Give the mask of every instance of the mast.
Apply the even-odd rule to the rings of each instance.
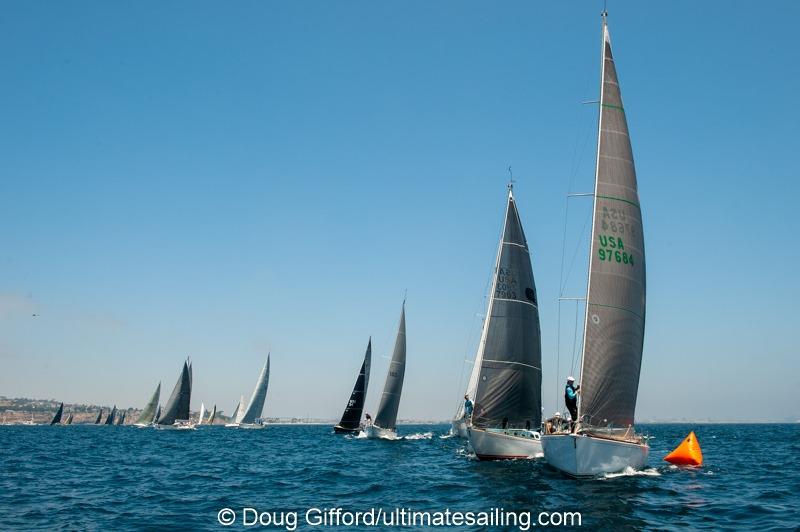
[[[595,225],[597,205],[597,197],[599,170],[600,148],[602,129],[602,106],[604,91],[605,67],[605,48],[607,25],[607,11],[604,10],[601,14],[602,23],[601,38],[601,56],[600,87],[600,93],[598,105],[598,128],[596,152],[595,177],[595,183],[593,197],[592,228],[590,234],[590,241],[589,262],[587,274],[587,287],[585,305],[585,312],[583,338],[583,343],[581,353],[581,360],[580,379],[583,380],[586,346],[586,339],[589,316],[589,307],[588,298],[591,287],[591,261],[595,248]],[[578,422],[581,418],[582,396],[579,394],[577,407],[578,419],[573,421]]]

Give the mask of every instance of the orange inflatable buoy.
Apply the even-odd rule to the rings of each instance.
[[[692,431],[675,450],[664,457],[665,461],[678,465],[685,465],[698,466],[702,465],[703,459],[701,448],[694,432]]]

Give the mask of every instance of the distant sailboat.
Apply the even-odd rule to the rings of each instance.
[[[214,405],[208,419],[205,424],[210,426],[214,424],[215,419],[217,410],[215,405]]]
[[[197,426],[203,425],[205,413],[205,407],[203,402],[201,402],[201,407],[199,413],[197,424]]]
[[[139,427],[148,426],[152,424],[159,401],[160,397],[161,383],[159,382],[153,394],[134,424]]]
[[[120,414],[116,423],[118,426],[124,425],[124,423],[126,415],[126,411],[122,411]]]
[[[368,388],[371,360],[371,339],[370,337],[361,368],[347,405],[340,421],[334,428],[335,432],[340,433],[354,433],[360,431],[361,419]]]
[[[240,428],[264,428],[263,423],[258,422],[262,415],[269,382],[270,372],[270,355],[268,354],[267,361],[262,369],[247,408],[243,409],[241,416],[237,418],[236,425]]]
[[[581,373],[581,384],[575,430],[544,435],[542,440],[546,461],[553,467],[573,477],[589,477],[643,467],[648,459],[649,445],[634,430],[634,417],[642,357],[645,322],[645,262],[642,217],[630,139],[607,24],[607,12],[602,14],[601,79],[595,185]]]
[[[192,384],[192,375],[191,364],[188,360],[184,362],[180,376],[157,422],[158,428],[193,428],[193,424],[190,423],[190,404]]]
[[[70,412],[65,422],[64,421],[64,425],[71,425],[73,420],[73,414],[74,413]]]
[[[50,425],[55,425],[61,423],[63,412],[64,403],[62,402],[59,407],[57,411],[51,420]]]
[[[479,459],[486,460],[536,457],[542,453],[539,430],[541,423],[541,339],[537,296],[528,245],[513,194],[513,184],[509,186],[504,227],[498,250],[487,312],[476,358],[479,376],[475,390],[473,412],[467,429],[470,445]]]
[[[243,416],[244,410],[244,396],[242,395],[233,412],[230,418],[230,422],[225,425],[227,427],[236,427],[239,422]]]
[[[374,422],[365,426],[364,431],[368,438],[391,439],[397,439],[396,424],[404,379],[406,360],[406,335],[405,312],[405,300],[404,300],[393,353],[376,417]]]
[[[101,408],[94,422],[94,425],[98,425],[101,424],[101,418],[103,413],[103,409]]]
[[[116,406],[114,405],[105,422],[104,425],[113,425],[115,420],[116,412]]]
[[[158,404],[158,407],[154,416],[152,420],[153,425],[157,424],[157,422],[161,415],[162,410],[162,406]]]

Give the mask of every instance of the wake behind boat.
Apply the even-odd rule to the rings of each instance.
[[[235,422],[225,426],[228,427],[247,429],[261,429],[266,426],[259,421],[262,415],[269,383],[270,371],[270,355],[268,354],[267,361],[262,369],[247,408],[241,410],[241,414],[236,417]]]
[[[334,428],[335,433],[358,433],[361,429],[361,420],[368,387],[371,359],[371,338],[370,338],[361,368],[347,405],[340,421]]]
[[[542,451],[539,430],[541,423],[541,348],[538,302],[528,247],[513,194],[513,185],[509,184],[507,207],[504,227],[498,250],[487,312],[476,359],[476,366],[479,377],[475,391],[475,405],[467,430],[470,445],[479,459],[486,460],[540,457]]]
[[[405,300],[404,300],[393,354],[388,371],[377,415],[373,423],[369,423],[364,426],[364,432],[368,438],[386,439],[393,440],[397,439],[396,424],[404,379],[406,360],[406,336],[405,313]]]
[[[628,128],[611,47],[605,11],[602,16],[601,81],[595,185],[586,307],[583,341],[580,397],[574,431],[557,429],[543,436],[542,441],[546,460],[553,467],[573,477],[590,477],[623,471],[628,468],[640,469],[646,464],[649,452],[647,441],[634,432],[634,417],[642,357],[645,319],[645,265],[642,217]]]

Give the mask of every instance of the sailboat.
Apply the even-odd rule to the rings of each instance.
[[[203,402],[201,402],[201,406],[198,418],[197,426],[199,426],[203,425],[204,418],[205,414],[205,407]]]
[[[335,433],[356,433],[360,431],[360,427],[364,404],[368,387],[371,359],[371,339],[370,337],[361,368],[347,405],[340,421],[334,428]]]
[[[477,457],[484,460],[540,457],[542,451],[539,431],[541,423],[541,341],[538,302],[528,246],[513,193],[513,182],[509,186],[503,233],[498,248],[489,301],[476,359],[479,375],[475,389],[474,408],[467,430],[469,442]]]
[[[156,425],[159,418],[160,418],[162,410],[162,406],[159,404],[155,414],[152,420],[152,425]]]
[[[634,417],[642,355],[645,320],[645,263],[642,218],[630,141],[607,24],[607,12],[602,17],[601,83],[595,184],[588,281],[581,367],[581,385],[575,430],[544,435],[542,441],[546,460],[553,467],[573,477],[589,477],[644,467],[650,450],[645,439],[634,432]]]
[[[119,426],[124,425],[126,415],[126,411],[122,411],[119,417],[116,422],[116,426],[117,424]]]
[[[216,410],[216,405],[214,405],[208,419],[205,424],[211,426],[213,426],[215,420],[217,409]]]
[[[62,402],[59,407],[57,411],[51,420],[50,423],[51,427],[53,425],[60,424],[62,419],[64,402]]]
[[[94,425],[100,425],[101,421],[102,413],[103,413],[103,409],[101,408],[94,422]]]
[[[270,355],[268,354],[267,360],[261,371],[254,390],[247,407],[238,415],[234,425],[238,428],[249,429],[258,429],[266,427],[260,420],[262,415],[269,382],[270,370]]]
[[[376,417],[374,422],[365,425],[364,432],[368,438],[388,439],[392,440],[397,439],[396,424],[399,407],[404,380],[406,361],[406,335],[405,312],[405,301],[404,299],[393,353]]]
[[[116,412],[116,406],[114,405],[105,422],[104,421],[104,425],[113,425],[115,420]]]
[[[154,415],[158,405],[160,397],[161,383],[159,382],[152,396],[141,412],[134,425],[138,427],[145,427],[151,425],[154,419]]]
[[[194,425],[190,421],[190,404],[192,384],[192,377],[191,362],[187,359],[183,365],[181,373],[170,397],[157,421],[157,428],[193,429]]]
[[[64,425],[71,425],[73,420],[73,414],[71,411],[68,415],[67,419],[65,420]]]
[[[229,427],[236,428],[244,414],[244,396],[242,395],[230,418],[230,423],[225,424],[225,427]]]

